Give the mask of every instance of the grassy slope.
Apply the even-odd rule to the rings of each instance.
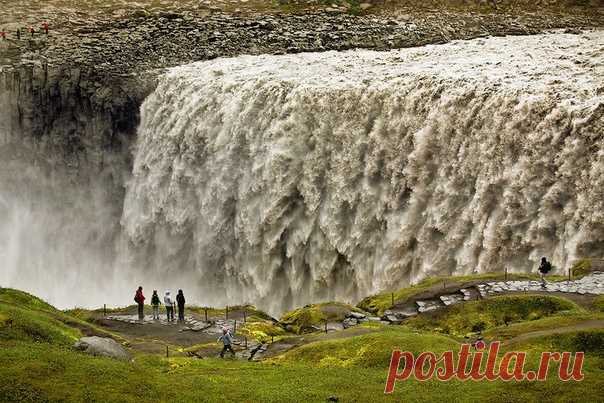
[[[395,348],[419,352],[427,349],[441,351],[458,346],[454,339],[428,331],[417,332],[406,326],[380,326],[372,323],[374,332],[349,338],[314,342],[290,351],[267,362],[253,363],[229,360],[178,358],[166,359],[158,356],[138,354],[132,363],[85,355],[70,349],[71,340],[81,334],[79,320],[59,311],[24,293],[2,290],[0,296],[0,371],[0,401],[100,401],[104,402],[155,401],[263,401],[323,401],[331,395],[339,396],[340,401],[439,401],[446,395],[449,401],[529,402],[536,401],[602,401],[604,397],[604,331],[600,330],[542,337],[520,346],[530,352],[530,361],[534,365],[541,350],[587,350],[586,378],[584,382],[561,383],[552,378],[545,383],[464,382],[408,381],[397,384],[394,396],[384,396],[383,392],[390,353]],[[24,333],[6,333],[8,316],[12,319],[11,327],[36,321],[40,334],[60,334],[64,336],[33,338]],[[572,315],[587,315],[568,301],[560,300],[552,304]],[[12,314],[11,308],[25,311],[21,316]],[[548,316],[541,319],[517,324],[534,323],[554,317]],[[14,308],[18,300],[22,308]]]
[[[426,279],[415,285],[403,288],[393,291],[384,292],[364,298],[357,306],[361,309],[370,312],[381,315],[388,309],[392,307],[392,298],[394,297],[395,304],[401,304],[408,300],[414,296],[431,289],[440,284],[467,283],[477,281],[504,280],[504,274],[500,273],[488,273],[479,275],[465,276],[433,277]],[[538,280],[540,276],[531,274],[508,274],[508,280]],[[548,281],[561,281],[566,280],[566,277],[560,276],[548,276]]]
[[[419,329],[436,331],[457,336],[464,336],[470,333],[475,333],[494,329],[521,322],[528,323],[553,316],[565,316],[574,318],[585,311],[569,300],[551,296],[531,295],[511,295],[509,296],[500,296],[480,301],[474,301],[451,306],[441,310],[429,313],[412,318],[406,322],[409,326]]]

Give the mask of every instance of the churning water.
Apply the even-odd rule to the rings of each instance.
[[[128,174],[125,195],[118,201],[87,205],[74,189],[73,204],[50,207],[32,194],[0,193],[4,217],[0,225],[0,283],[34,290],[59,305],[102,304],[110,296],[115,304],[128,303],[138,282],[149,288],[183,287],[193,301],[209,305],[251,302],[274,313],[313,301],[337,299],[349,302],[381,289],[408,284],[432,275],[472,273],[508,269],[518,271],[533,270],[540,256],[549,256],[560,270],[576,257],[604,255],[604,32],[576,35],[558,34],[483,39],[388,52],[356,51],[273,56],[248,56],[197,63],[170,69],[143,105],[132,170]],[[122,208],[121,219],[103,215],[105,204]],[[119,237],[102,236],[104,226],[117,226]],[[92,226],[60,224],[81,217]]]

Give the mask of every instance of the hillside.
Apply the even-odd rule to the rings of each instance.
[[[243,343],[236,345],[237,359],[216,359],[219,348],[213,336],[200,345],[190,345],[194,340],[179,339],[179,333],[201,334],[193,331],[178,332],[183,327],[132,323],[119,319],[132,313],[132,307],[109,312],[80,310],[65,312],[57,310],[33,296],[12,289],[0,289],[0,368],[0,401],[36,402],[41,401],[167,401],[324,401],[330,397],[343,401],[387,401],[404,397],[406,401],[426,401],[439,398],[444,394],[454,401],[480,400],[496,402],[569,401],[601,401],[604,388],[604,315],[601,310],[601,297],[592,296],[577,303],[565,298],[530,294],[488,297],[484,302],[473,301],[418,316],[398,326],[369,321],[345,330],[331,329],[326,335],[321,328],[302,335],[288,332],[287,322],[300,317],[302,311],[285,315],[283,322],[276,322],[251,307],[237,307],[208,311],[209,321],[224,323],[224,317],[246,323],[236,339],[252,344],[256,339],[275,347],[274,352],[257,361],[248,362]],[[552,367],[548,382],[428,382],[406,381],[397,383],[394,397],[383,394],[391,350],[401,349],[418,354],[424,351],[440,352],[458,349],[460,342],[474,340],[482,333],[487,342],[502,340],[505,351],[528,351],[528,365],[535,367],[541,351],[582,351],[586,353],[583,382],[559,382]],[[72,345],[80,336],[93,334],[110,337],[125,345],[134,358],[129,362],[86,355],[73,349]],[[341,304],[322,304],[310,308],[324,315],[331,311],[330,320],[339,320],[353,312],[359,315],[364,311]],[[188,322],[204,316],[205,308],[192,308]],[[148,347],[154,343],[164,347],[155,350]],[[165,356],[165,346],[169,348],[169,358]]]

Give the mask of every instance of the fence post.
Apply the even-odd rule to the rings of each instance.
[[[205,309],[204,307],[205,315],[205,322],[208,322],[208,311],[207,306]]]
[[[443,280],[443,289],[447,288],[446,287],[446,280]]]
[[[106,314],[106,304],[104,304],[103,311],[103,315],[105,318]]]
[[[229,320],[228,319],[228,306],[226,306],[225,315],[225,319]]]
[[[169,358],[169,348],[166,344],[166,358]]]
[[[327,321],[325,321],[325,333],[328,333],[328,328]]]
[[[571,281],[572,270],[570,267],[568,270],[568,281]]]
[[[508,269],[506,266],[504,270],[505,270],[504,278],[506,282],[508,279]]]
[[[243,322],[246,323],[246,312],[244,309],[243,316]]]

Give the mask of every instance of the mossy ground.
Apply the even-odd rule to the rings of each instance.
[[[399,349],[413,352],[457,350],[460,345],[456,337],[437,332],[447,318],[435,316],[419,330],[410,325],[388,326],[372,323],[336,334],[294,336],[272,322],[258,317],[245,324],[248,332],[283,332],[280,337],[302,337],[311,342],[261,362],[180,357],[165,358],[157,354],[135,353],[133,363],[89,356],[74,350],[71,346],[75,338],[95,329],[95,325],[81,319],[89,314],[80,310],[78,317],[59,311],[30,295],[16,291],[1,289],[0,297],[0,401],[39,402],[43,401],[90,402],[237,401],[254,402],[322,402],[335,395],[343,402],[403,401],[453,401],[526,402],[547,401],[560,402],[583,401],[596,402],[604,399],[604,329],[582,330],[561,335],[553,333],[523,341],[509,348],[529,352],[527,367],[536,368],[541,351],[586,351],[583,382],[562,382],[556,379],[554,366],[547,382],[406,381],[397,383],[393,396],[383,394],[392,349]],[[590,312],[565,299],[524,296],[482,300],[484,310],[478,303],[467,303],[463,312],[450,312],[452,326],[462,334],[477,319],[489,324],[483,333],[493,332],[504,338],[536,329],[554,329],[562,323],[575,323],[602,316],[595,307]],[[517,318],[505,328],[515,330],[509,334],[503,334],[499,322],[506,313]],[[302,312],[321,312],[332,303],[304,307]],[[343,305],[326,310],[332,314],[352,307]],[[217,349],[216,344],[196,348]]]
[[[580,307],[568,300],[552,296],[530,295],[511,295],[509,296],[500,296],[484,300],[468,302],[451,306],[444,309],[422,315],[409,319],[405,324],[418,329],[435,331],[461,337],[523,322],[528,323],[556,315],[565,314],[574,318],[576,314],[584,312]]]
[[[358,312],[363,312],[359,309],[348,304],[337,302],[326,302],[323,303],[307,305],[301,308],[285,313],[281,318],[279,322],[284,328],[294,333],[299,334],[316,330],[316,328],[320,328],[327,322],[343,321],[351,311]]]
[[[393,300],[395,304],[402,304],[414,296],[441,286],[444,288],[448,285],[470,283],[479,281],[502,280],[539,280],[539,276],[532,274],[510,274],[506,277],[504,273],[485,273],[486,274],[464,276],[431,277],[417,284],[396,290],[380,293],[364,298],[357,306],[361,309],[380,315],[393,306]],[[562,281],[568,279],[563,276],[552,276],[547,277],[548,281]]]

